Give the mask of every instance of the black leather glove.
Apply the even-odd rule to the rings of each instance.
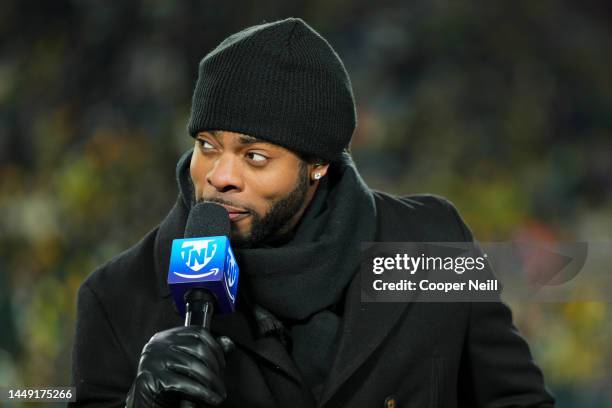
[[[140,359],[136,377],[128,394],[126,402],[126,408],[156,407],[165,408],[178,407],[179,401],[184,400],[216,406],[222,403],[226,397],[226,390],[222,378],[222,372],[225,365],[224,353],[233,350],[233,344],[228,337],[220,337],[218,341],[206,329],[196,326],[174,328],[156,333],[144,347]]]

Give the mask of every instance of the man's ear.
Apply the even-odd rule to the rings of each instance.
[[[310,172],[310,179],[313,181],[317,181],[323,178],[327,173],[329,167],[329,163],[315,163],[311,165]]]

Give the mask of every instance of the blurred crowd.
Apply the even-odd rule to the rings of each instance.
[[[351,153],[369,186],[403,195],[426,192],[447,196],[457,207],[479,240],[612,241],[612,3],[601,1],[395,1],[379,3],[357,0],[231,2],[139,0],[105,2],[100,0],[2,1],[0,15],[0,385],[68,385],[76,292],[81,281],[97,266],[139,240],[163,218],[177,197],[174,170],[179,155],[193,145],[185,127],[199,60],[224,37],[247,26],[290,16],[302,17],[330,41],[344,61],[353,83],[360,118]],[[612,309],[608,302],[584,301],[555,303],[518,302],[512,305],[517,325],[526,336],[561,407],[600,407],[612,405]]]

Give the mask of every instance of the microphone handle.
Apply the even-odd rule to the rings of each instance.
[[[186,292],[185,297],[186,305],[185,326],[189,326],[194,325],[201,326],[208,330],[210,327],[211,321],[214,311],[215,297],[209,290],[202,288],[195,288]],[[180,408],[205,408],[209,405],[200,405],[191,401],[185,400],[180,400]]]
[[[215,297],[208,289],[200,288],[195,288],[186,292],[185,296],[186,306],[186,312],[184,326],[201,326],[208,330],[210,327],[211,321],[214,311]]]

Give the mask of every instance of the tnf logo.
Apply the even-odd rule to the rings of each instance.
[[[217,244],[208,245],[214,241],[210,240],[197,240],[195,241],[187,241],[182,243],[180,255],[182,259],[189,268],[196,272],[200,270],[209,263],[214,256],[217,249]]]
[[[207,265],[215,255],[217,248],[217,244],[212,240],[196,240],[192,241],[186,241],[182,243],[180,255],[185,265],[195,272],[199,271]],[[200,278],[215,274],[220,270],[217,268],[213,268],[209,272],[197,275],[184,274],[173,272],[177,275],[186,278]]]

